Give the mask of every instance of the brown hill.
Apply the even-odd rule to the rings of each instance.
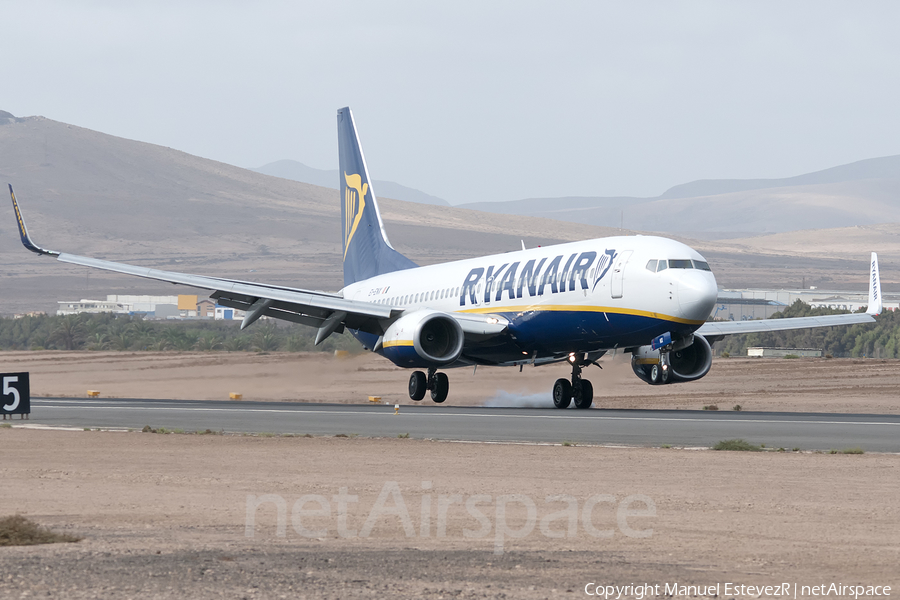
[[[830,229],[806,230],[740,239],[729,240],[730,245],[749,253],[760,254],[778,254],[817,258],[842,258],[846,256],[865,255],[872,251],[878,251],[881,262],[900,259],[900,223],[887,223],[876,225],[858,226]]]
[[[0,123],[0,181],[12,183],[33,237],[45,247],[112,260],[188,272],[235,277],[319,289],[341,288],[339,202],[334,190],[273,177],[158,146],[119,138],[35,116]],[[378,199],[393,246],[421,264],[518,249],[522,238],[529,247],[609,235],[615,230],[528,217],[490,215],[473,211]],[[27,252],[20,245],[10,204],[0,214],[0,280],[2,284],[2,313],[55,309],[57,300],[104,297],[107,293],[174,293],[172,286],[65,265]]]
[[[574,197],[550,199],[529,199],[510,202],[470,204],[463,207],[506,214],[517,214],[611,226],[623,225],[636,230],[666,232],[704,239],[723,239],[810,229],[828,229],[849,226],[863,226],[900,221],[900,155],[865,160],[820,171],[783,179],[733,180],[700,180],[673,187],[657,198],[599,197]]]

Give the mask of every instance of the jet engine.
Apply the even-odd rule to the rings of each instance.
[[[398,366],[423,368],[444,366],[455,362],[461,354],[464,341],[464,334],[460,325],[454,318],[443,312],[430,310],[420,310],[402,317],[389,326],[383,337],[382,354]]]
[[[654,350],[649,346],[643,346],[634,350],[632,358],[632,368],[636,375],[644,381],[651,384],[694,381],[700,379],[708,373],[711,367],[712,359],[712,350],[704,336],[694,335],[674,343],[674,349],[668,352],[668,366],[660,363],[660,350]],[[667,366],[668,373],[664,373],[660,370]]]

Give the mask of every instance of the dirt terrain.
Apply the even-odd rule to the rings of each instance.
[[[0,597],[133,598],[357,598],[361,597],[484,598],[585,597],[585,585],[646,583],[664,585],[831,583],[897,586],[900,458],[892,455],[760,454],[681,450],[446,443],[403,439],[300,438],[0,429],[2,513],[22,513],[53,529],[85,537],[79,544],[0,548]],[[284,535],[279,537],[276,503],[251,504],[248,538],[248,494],[256,498],[269,494],[285,502]],[[329,503],[327,516],[319,502],[296,505],[303,495],[318,495]],[[342,521],[336,495],[351,495]],[[547,496],[569,494],[568,501],[548,501]],[[457,500],[443,509],[443,531],[440,506],[457,494]],[[395,511],[374,512],[387,489],[381,506]],[[723,595],[727,597],[758,597],[756,593]],[[475,513],[463,507],[474,497]],[[371,532],[362,533],[375,512]]]
[[[8,372],[30,371],[32,395],[84,397],[87,390],[98,390],[102,397],[214,400],[227,400],[231,392],[241,393],[244,400],[365,403],[370,395],[381,396],[386,403],[412,404],[406,392],[409,372],[369,353],[342,359],[323,353],[277,353],[269,354],[213,352],[172,353],[68,352],[44,351],[40,352],[0,352],[0,370]],[[594,383],[595,406],[603,408],[644,408],[699,409],[710,404],[727,411],[740,404],[743,410],[874,413],[900,413],[900,361],[865,359],[716,359],[708,376],[690,384],[651,386],[638,379],[630,369],[630,355],[602,357],[602,370],[590,366],[583,375]],[[457,369],[448,371],[451,387],[448,405],[550,406],[553,381],[570,373],[565,364],[538,367],[500,368]]]

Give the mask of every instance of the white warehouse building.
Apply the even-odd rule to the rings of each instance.
[[[719,289],[717,301],[712,314],[713,319],[738,321],[769,318],[773,313],[782,311],[798,299],[814,308],[822,307],[850,311],[856,311],[868,304],[868,292],[838,291],[829,291],[812,288],[795,290],[737,289]],[[900,297],[896,294],[883,294],[883,305],[885,310],[897,310],[900,305]]]
[[[130,314],[143,314],[157,318],[182,318],[198,316],[198,297],[194,295],[153,296],[149,295],[107,295],[106,300],[83,299],[79,301],[59,301],[57,315],[66,315],[84,313],[92,314],[101,313]]]

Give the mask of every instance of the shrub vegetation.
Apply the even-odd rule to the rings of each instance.
[[[720,451],[751,451],[755,452],[762,451],[761,446],[754,445],[742,439],[733,439],[729,440],[724,440],[717,443],[713,448],[713,450]]]
[[[314,328],[273,320],[257,322],[241,332],[239,321],[187,320],[151,321],[138,316],[116,315],[107,313],[14,318],[0,318],[0,350],[99,350],[136,351],[230,351],[264,352],[285,351],[289,352],[349,350],[360,351],[362,347],[350,334],[334,334],[317,347],[314,343],[316,332]]]
[[[20,515],[15,515],[0,519],[0,546],[18,546],[57,543],[78,542],[81,538],[65,534],[55,533]]]
[[[884,311],[876,320],[876,324],[860,324],[847,326],[748,334],[729,336],[714,346],[719,353],[727,353],[732,356],[746,356],[746,348],[753,347],[816,348],[823,350],[824,355],[844,357],[900,358],[900,311]],[[782,318],[816,316],[847,313],[847,311],[824,308],[812,308],[798,299],[783,311],[774,314],[772,318]]]

